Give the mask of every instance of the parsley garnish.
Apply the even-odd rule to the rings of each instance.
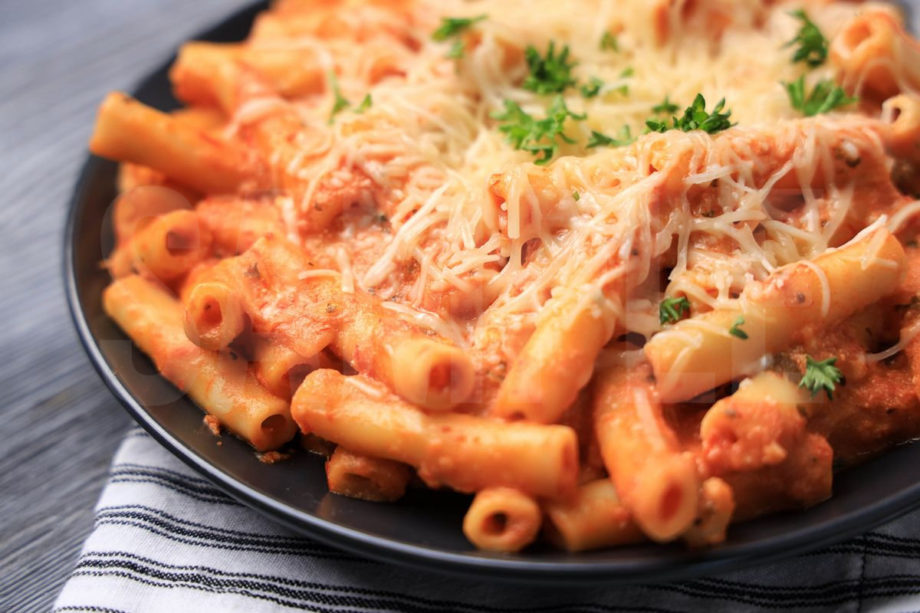
[[[580,200],[580,193],[577,191],[573,191],[572,195],[574,200],[576,201],[576,202]]]
[[[571,71],[576,62],[569,62],[569,45],[564,46],[557,56],[554,41],[550,41],[545,57],[541,56],[534,46],[528,45],[525,51],[525,57],[530,71],[529,75],[522,84],[522,88],[541,94],[562,92],[568,87],[575,84],[575,79],[571,76]]]
[[[669,96],[666,95],[664,100],[659,104],[652,107],[652,111],[657,114],[672,114],[678,111],[679,106],[673,103],[669,100]]]
[[[627,67],[619,74],[619,78],[622,79],[628,78],[634,76],[635,72],[632,67]],[[624,95],[629,95],[629,84],[623,84],[615,90],[619,92]]]
[[[452,44],[450,48],[445,56],[450,59],[458,59],[462,58],[465,52],[465,46],[463,41],[457,38]]]
[[[617,36],[608,31],[603,34],[598,47],[602,50],[610,50],[615,52],[619,52],[619,44]]]
[[[432,39],[436,41],[441,42],[458,35],[470,28],[474,24],[486,19],[487,15],[484,14],[479,16],[470,18],[460,18],[448,17],[442,18],[440,27],[432,33]]]
[[[335,72],[329,71],[329,81],[334,97],[334,103],[328,120],[331,124],[334,117],[340,112],[350,106],[350,102],[342,95]]]
[[[583,97],[588,98],[596,97],[600,92],[604,84],[602,80],[597,77],[591,77],[588,83],[580,86],[580,91]]]
[[[367,93],[361,101],[354,111],[357,113],[362,113],[367,110],[372,106],[373,101],[370,93]]]
[[[788,47],[797,44],[798,46],[793,56],[793,62],[804,62],[811,67],[817,67],[825,62],[828,54],[828,41],[814,22],[813,23],[802,9],[789,13],[794,17],[800,20],[802,24],[795,37],[784,46]]]
[[[689,313],[690,309],[690,301],[685,297],[666,298],[659,304],[659,320],[662,325],[668,323],[675,323],[681,319],[684,313]]]
[[[796,109],[801,111],[805,116],[812,116],[828,112],[836,108],[850,104],[858,100],[847,96],[845,92],[831,80],[820,80],[806,97],[805,82],[805,76],[800,76],[797,80],[791,83],[784,83],[791,105]]]
[[[586,115],[573,113],[566,107],[563,97],[557,95],[549,109],[545,118],[537,120],[527,113],[513,100],[504,100],[504,112],[493,112],[491,117],[501,122],[498,129],[506,134],[507,141],[517,149],[528,151],[536,157],[535,163],[539,165],[547,164],[557,153],[559,144],[557,138],[568,143],[576,142],[564,133],[564,124],[567,119],[584,120]]]
[[[739,327],[744,324],[745,320],[743,316],[739,316],[734,322],[732,326],[729,330],[729,334],[737,337],[743,340],[747,340],[749,337],[747,333]]]
[[[592,148],[600,146],[611,146],[616,147],[625,146],[635,142],[635,140],[628,125],[624,125],[620,129],[615,137],[611,137],[599,132],[592,130],[591,135],[586,145],[587,148]]]
[[[686,132],[699,129],[711,134],[730,128],[734,125],[730,120],[731,111],[723,112],[725,104],[725,99],[720,100],[711,112],[705,110],[706,103],[702,94],[697,94],[691,106],[686,108],[682,117],[673,116],[669,126],[667,120],[663,121],[652,119],[645,120],[649,132],[664,132],[670,129],[678,129]]]
[[[581,85],[579,89],[583,97],[588,98],[596,97],[601,91],[604,86],[604,81],[595,76],[590,78],[588,83]],[[633,76],[635,72],[632,67],[628,67],[619,74],[618,79],[624,79]],[[624,95],[628,95],[629,91],[629,84],[624,84],[611,91],[619,92]]]
[[[816,361],[810,356],[806,356],[806,371],[799,384],[799,387],[809,389],[813,398],[823,388],[827,394],[828,399],[832,399],[832,393],[835,389],[835,384],[840,383],[842,386],[844,383],[842,374],[840,370],[834,366],[837,360],[835,356],[822,361]]]

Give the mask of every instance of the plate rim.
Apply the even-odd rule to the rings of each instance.
[[[139,425],[171,453],[230,496],[275,522],[330,546],[384,562],[397,562],[417,569],[441,572],[450,575],[522,584],[560,585],[660,583],[695,578],[772,562],[848,539],[920,507],[920,481],[870,505],[851,510],[822,523],[747,543],[719,546],[702,551],[678,553],[648,560],[582,561],[540,561],[480,552],[458,553],[398,541],[338,524],[274,499],[237,480],[209,461],[156,421],[142,404],[119,379],[91,331],[80,297],[77,276],[77,225],[85,212],[86,190],[93,176],[105,170],[100,167],[109,162],[87,152],[69,197],[63,244],[63,273],[65,294],[69,312],[81,344],[95,370],[112,394]],[[268,3],[261,1],[245,5],[185,40],[212,40],[236,22],[252,17]],[[176,59],[174,53],[139,78],[129,90],[135,94],[167,68]]]

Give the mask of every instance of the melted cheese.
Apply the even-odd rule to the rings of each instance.
[[[310,49],[325,70],[335,70],[342,95],[353,104],[328,122],[332,91],[291,102],[267,97],[243,104],[231,122],[232,130],[271,115],[282,105],[295,107],[305,126],[295,143],[301,149],[277,161],[297,198],[280,201],[289,236],[302,232],[320,190],[339,188],[354,176],[366,177],[374,187],[360,196],[358,205],[386,213],[392,231],[374,261],[353,263],[343,249],[332,251],[345,291],[374,290],[383,298],[400,297],[388,305],[445,336],[479,343],[485,330],[455,323],[449,312],[430,313],[422,307],[430,293],[489,296],[487,325],[533,326],[564,287],[581,294],[580,307],[614,313],[629,329],[647,336],[657,331],[653,308],[663,294],[685,294],[703,308],[717,308],[735,299],[745,285],[834,246],[854,210],[854,181],[841,180],[839,157],[884,156],[882,121],[850,112],[801,119],[790,105],[783,84],[807,73],[809,81],[833,77],[830,64],[813,70],[791,62],[791,50],[783,45],[794,37],[800,23],[788,14],[801,3],[770,4],[752,0],[701,3],[592,0],[577,9],[554,0],[495,2],[429,0],[387,10],[362,4],[343,12],[347,26],[369,34],[363,45],[318,33],[250,43],[275,48]],[[575,86],[562,92],[567,107],[587,119],[566,121],[565,133],[574,143],[559,142],[559,154],[548,167],[533,166],[533,156],[510,146],[493,116],[510,100],[539,120],[553,99],[521,88],[527,70],[522,51],[530,44],[543,54],[550,42],[569,46],[578,85],[597,77],[604,83],[600,95],[586,99]],[[653,107],[666,98],[685,108],[701,92],[710,108],[723,97],[737,126],[714,136],[697,131],[642,134]],[[430,40],[441,17],[488,15],[463,37],[466,52],[458,61],[445,57],[451,43]],[[807,2],[809,15],[830,38],[860,9],[857,4]],[[634,145],[616,148],[586,148],[592,130],[613,136],[625,125],[640,137]],[[915,203],[895,214],[888,223],[898,228],[920,209]],[[602,49],[599,41],[608,32],[617,34],[618,50]],[[665,288],[650,284],[660,267],[671,269]],[[410,270],[407,287],[393,286],[393,278]],[[827,314],[831,298],[824,280],[821,309]],[[357,102],[369,93],[374,104],[356,113]],[[801,198],[790,212],[782,198]],[[384,77],[370,76],[385,65]],[[381,51],[376,65],[370,49]]]

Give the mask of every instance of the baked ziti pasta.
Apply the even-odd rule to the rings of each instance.
[[[397,501],[412,486],[446,487],[472,495],[462,532],[478,548],[513,553],[542,537],[571,551],[652,540],[698,547],[722,543],[731,522],[819,503],[832,495],[833,469],[920,435],[920,223],[920,49],[892,4],[822,0],[585,0],[577,3],[398,0],[276,0],[241,43],[190,42],[182,47],[169,75],[183,110],[164,113],[118,92],[103,101],[89,148],[121,164],[104,309],[175,385],[189,394],[220,426],[262,451],[301,446],[324,451],[330,491],[371,501]]]

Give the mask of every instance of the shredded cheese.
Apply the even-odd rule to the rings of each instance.
[[[348,10],[347,27],[377,33],[370,44],[358,45],[322,33],[250,43],[277,49],[306,49],[322,71],[333,71],[348,106],[329,121],[331,91],[301,100],[281,100],[274,95],[245,102],[232,119],[233,133],[292,108],[305,129],[273,167],[293,196],[279,201],[288,235],[318,232],[316,204],[342,192],[340,206],[359,206],[386,214],[391,231],[372,258],[350,258],[344,250],[331,250],[345,291],[373,290],[420,314],[432,294],[450,295],[443,305],[483,302],[467,326],[456,324],[447,305],[428,324],[440,334],[480,346],[496,324],[534,326],[562,287],[584,294],[577,307],[613,313],[632,331],[648,336],[661,329],[654,321],[654,297],[679,293],[691,298],[696,308],[715,309],[731,304],[745,286],[791,264],[812,258],[846,240],[855,215],[860,166],[848,170],[841,160],[883,159],[885,122],[855,113],[798,118],[782,85],[803,74],[783,47],[800,25],[786,7],[740,0],[727,18],[706,4],[670,3],[664,23],[657,19],[658,2],[593,0],[577,11],[555,2],[421,1],[398,9],[358,4]],[[527,69],[522,53],[529,44],[542,54],[550,43],[569,46],[576,85],[560,93],[568,108],[586,118],[566,120],[557,158],[548,166],[534,166],[531,154],[511,147],[494,116],[511,100],[536,119],[545,117],[550,98],[521,88]],[[697,131],[642,134],[655,106],[667,98],[683,110],[701,92],[710,107],[723,97],[737,125],[716,136]],[[483,15],[458,60],[445,57],[449,44],[430,40],[441,18]],[[809,6],[809,15],[831,39],[860,8],[856,5]],[[645,298],[644,316],[635,316],[626,295],[647,284],[659,268],[670,269],[666,285]],[[639,138],[632,146],[587,148],[592,130],[613,136],[625,125]],[[887,224],[897,230],[920,211],[920,205],[900,203]],[[604,83],[596,97],[582,97],[578,87],[594,77]],[[813,265],[822,287],[821,311],[827,314],[831,298],[826,280]],[[617,33],[619,51],[600,48],[605,32]],[[833,78],[831,65],[811,70],[810,78]],[[359,113],[355,104],[367,94],[374,104]],[[398,274],[410,279],[402,290],[392,281]],[[375,65],[369,49],[381,51]],[[368,76],[381,69],[386,78]]]

